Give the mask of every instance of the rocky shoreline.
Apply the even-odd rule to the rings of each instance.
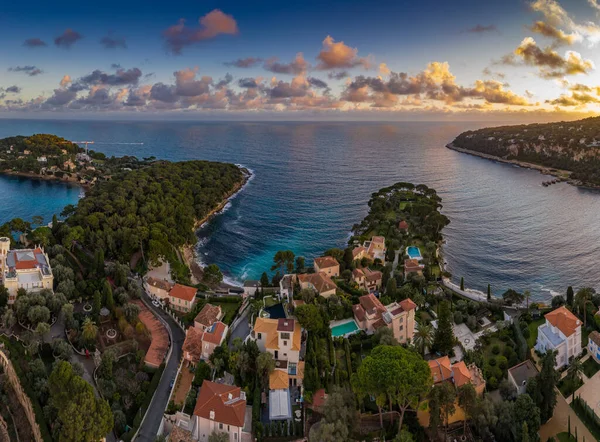
[[[76,185],[85,188],[89,188],[90,186],[80,182],[76,177],[70,176],[66,176],[61,178],[54,175],[42,175],[34,173],[26,172],[21,172],[10,170],[0,170],[0,174],[2,175],[18,177],[32,179],[37,179],[47,181],[52,181],[60,183]]]

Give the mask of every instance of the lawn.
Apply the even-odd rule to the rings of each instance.
[[[590,378],[596,374],[600,369],[600,365],[591,357],[589,357],[582,365],[584,374],[589,378]]]
[[[558,382],[558,387],[562,395],[566,398],[570,397],[577,389],[583,385],[583,380],[579,379],[574,383],[567,377]]]
[[[504,342],[497,337],[492,337],[490,340],[490,344],[485,347],[484,350],[484,360],[488,360],[492,357],[496,357],[502,355],[505,347],[506,346],[505,342]],[[492,351],[492,348],[496,345],[499,347],[500,351],[496,356]]]
[[[280,301],[275,298],[276,297],[270,296],[265,296],[263,299],[265,308],[266,307],[270,307],[274,305],[279,303]]]
[[[224,314],[224,316],[222,320],[225,324],[230,325],[235,317],[241,305],[241,300],[238,302],[222,302],[211,300],[210,302],[211,304],[220,306]]]
[[[544,323],[545,323],[545,318],[542,318],[535,320],[528,324],[529,333],[529,338],[527,339],[527,343],[529,348],[533,348],[534,347],[537,340],[538,331],[538,327]]]
[[[431,275],[437,278],[439,278],[441,274],[441,271],[439,265],[432,265],[430,268]]]
[[[406,201],[402,201],[404,202],[400,202],[399,206],[399,210],[403,211],[404,210],[405,210],[407,206],[410,203]]]

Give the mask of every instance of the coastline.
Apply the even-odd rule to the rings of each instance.
[[[196,220],[194,227],[194,234],[214,217],[223,212],[226,207],[233,198],[242,191],[254,175],[248,168],[238,165],[243,175],[243,179],[234,187],[218,206],[213,209],[204,217],[202,219]],[[182,256],[185,263],[191,271],[191,280],[192,284],[198,284],[201,282],[203,275],[203,269],[198,262],[197,259],[196,249],[198,242],[192,244],[188,244],[182,247]],[[223,285],[234,287],[232,284],[220,283]]]
[[[82,183],[75,177],[71,177],[67,176],[63,178],[60,178],[53,175],[42,175],[34,173],[26,172],[21,172],[9,170],[0,170],[0,175],[24,178],[30,179],[34,179],[48,181],[53,181],[59,183],[69,184],[76,185],[85,189],[89,189],[89,185]]]

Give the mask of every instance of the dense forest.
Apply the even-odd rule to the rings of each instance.
[[[600,116],[571,122],[564,122],[496,127],[464,132],[451,143],[456,147],[470,150],[511,160],[517,160],[541,165],[546,167],[571,171],[571,178],[584,184],[600,185]]]
[[[155,262],[160,255],[170,260],[175,258],[176,248],[195,241],[194,228],[196,223],[219,205],[243,180],[243,173],[236,165],[203,161],[192,161],[176,163],[161,161],[140,169],[121,173],[108,182],[101,182],[91,189],[76,206],[68,206],[62,214],[68,217],[60,232],[64,246],[69,247],[80,244],[90,251],[103,250],[106,257],[128,263],[135,253],[141,251],[146,262]]]

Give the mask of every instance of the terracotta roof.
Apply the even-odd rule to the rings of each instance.
[[[545,315],[545,319],[551,324],[555,327],[559,329],[566,337],[568,337],[575,333],[578,327],[581,326],[581,321],[571,312],[566,308],[566,307],[562,306]]]
[[[275,369],[269,376],[269,390],[283,389],[287,389],[289,386],[289,377],[287,373],[283,370]]]
[[[312,407],[313,409],[322,407],[325,403],[328,396],[324,389],[319,389],[313,394],[312,401]]]
[[[339,265],[338,261],[334,258],[330,256],[325,256],[323,257],[319,257],[314,259],[314,264],[320,268],[318,269],[322,269],[332,267],[339,266]]]
[[[353,278],[356,279],[365,277],[365,275],[362,269],[357,268],[352,271]]]
[[[359,304],[356,304],[352,306],[352,307],[354,315],[359,322],[365,321],[366,315],[364,308]]]
[[[219,321],[214,323],[211,327],[204,332],[203,341],[205,341],[217,345],[221,344],[227,331],[227,325]]]
[[[291,319],[281,318],[279,319],[278,320],[277,331],[280,332],[290,332],[294,331],[295,321]]]
[[[298,306],[306,304],[304,300],[293,300],[292,303],[294,307],[298,307]]]
[[[165,327],[141,300],[135,300],[131,302],[137,304],[140,308],[139,319],[147,328],[151,335],[151,342],[144,359],[145,363],[154,367],[158,367],[163,361],[169,348],[169,336]]]
[[[381,280],[382,278],[382,273],[379,271],[375,271],[368,268],[364,268],[363,272],[365,276],[368,281],[374,281]]]
[[[193,438],[192,433],[188,430],[182,428],[177,425],[174,425],[168,438],[168,442],[193,442]]]
[[[399,302],[400,305],[403,309],[405,311],[409,311],[415,309],[416,309],[417,305],[409,298],[406,299]]]
[[[387,327],[387,324],[381,317],[374,322],[372,326],[376,330],[382,327]]]
[[[246,400],[241,398],[241,389],[235,386],[220,384],[205,380],[202,385],[193,414],[202,418],[229,425],[233,425],[239,427],[243,427],[245,419]]]
[[[437,359],[432,360],[428,361],[434,383],[442,382],[446,380],[451,379],[452,375],[452,365],[448,356],[444,356]]]
[[[337,288],[336,284],[333,282],[329,276],[322,272],[317,273],[309,274],[302,274],[297,276],[301,284],[304,283],[310,283],[315,288],[318,293],[326,292]]]
[[[407,222],[405,220],[401,220],[398,226],[399,229],[403,230],[407,230],[409,226]]]
[[[203,332],[199,331],[193,327],[189,327],[186,333],[185,340],[182,348],[184,355],[188,352],[192,361],[196,361],[200,360],[202,351],[202,342]]]
[[[371,240],[373,244],[374,243],[378,243],[382,244],[385,243],[385,237],[381,236],[373,236]]]
[[[190,302],[194,300],[197,292],[197,289],[193,287],[190,287],[179,284],[175,284],[169,293],[169,296],[188,301]]]
[[[220,319],[222,315],[222,311],[220,306],[215,306],[211,304],[206,304],[198,314],[194,320],[196,322],[200,324],[205,327],[208,327]]]
[[[359,247],[355,247],[352,251],[353,258],[355,258],[362,253],[366,253],[367,251],[366,247],[360,246]]]
[[[600,345],[600,334],[599,332],[594,330],[589,334],[588,338],[597,345]]]
[[[454,378],[454,383],[457,388],[463,385],[472,381],[472,377],[470,371],[463,360],[452,365],[452,369]]]
[[[377,297],[373,294],[369,294],[359,297],[359,301],[361,305],[364,309],[368,315],[374,315],[378,313],[378,312],[383,313],[387,311],[386,309]]]
[[[262,318],[257,318],[253,329],[255,333],[260,333],[265,335],[266,349],[278,350],[279,348],[278,319]],[[301,347],[301,328],[298,322],[292,319],[287,319],[286,321],[294,323],[293,327],[292,344],[292,350],[296,350],[299,351]]]
[[[170,291],[172,287],[172,284],[167,281],[163,279],[159,279],[152,277],[148,277],[147,276],[146,281],[147,284],[165,291]]]
[[[421,265],[417,259],[406,259],[404,262],[404,269],[405,273],[417,272],[422,271],[422,269]]]

